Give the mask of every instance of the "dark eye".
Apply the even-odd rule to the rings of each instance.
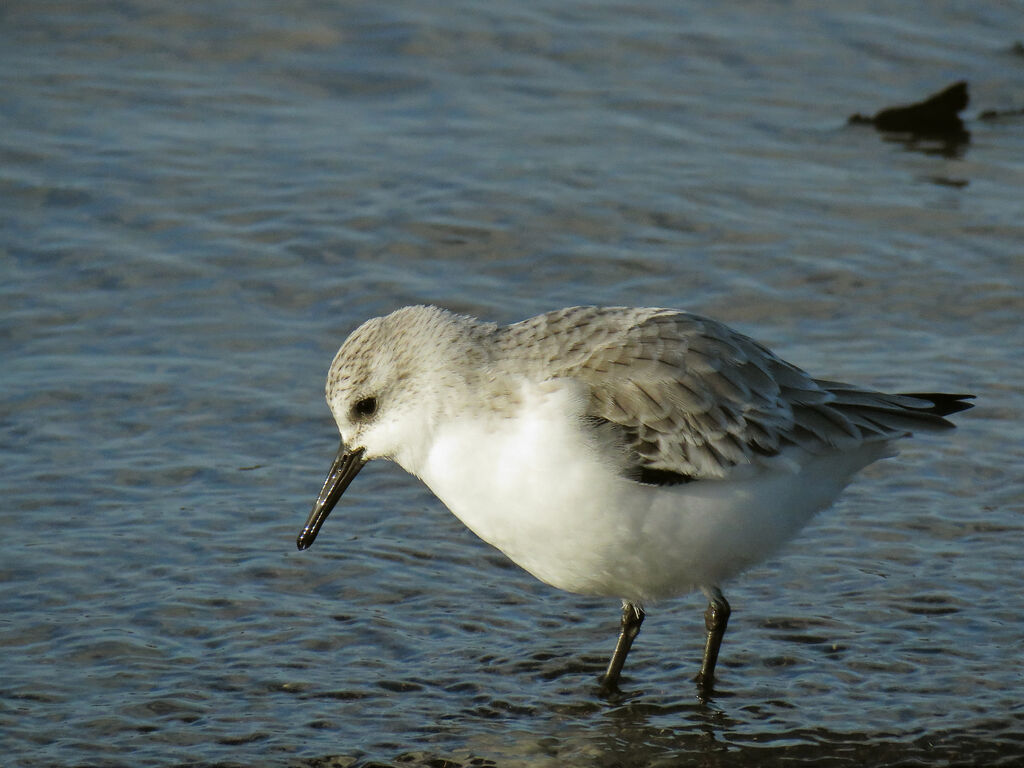
[[[358,419],[365,419],[373,416],[377,409],[377,399],[374,397],[366,397],[358,401],[352,406],[351,411],[353,418]]]

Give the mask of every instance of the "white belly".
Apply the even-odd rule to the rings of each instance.
[[[800,469],[765,469],[742,480],[705,480],[673,486],[646,486],[621,477],[591,433],[565,415],[579,409],[572,392],[553,390],[522,407],[519,417],[484,421],[456,420],[438,434],[421,467],[406,468],[419,475],[448,508],[479,536],[536,577],[556,587],[581,594],[612,596],[642,603],[717,584],[765,558],[796,533],[815,512],[830,504],[856,470],[888,453],[885,443],[868,444],[853,452],[809,458]]]

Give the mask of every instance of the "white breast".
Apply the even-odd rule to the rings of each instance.
[[[619,597],[640,603],[717,584],[770,555],[801,528],[815,511],[829,505],[855,471],[886,453],[885,443],[876,443],[844,455],[804,456],[771,469],[745,473],[741,480],[704,480],[673,486],[644,486],[621,476],[612,451],[582,419],[583,397],[568,384],[523,387],[520,409],[514,414],[482,417],[479,411],[454,419],[439,429],[421,467],[405,467],[422,478],[443,503],[469,528],[537,578],[569,592]]]

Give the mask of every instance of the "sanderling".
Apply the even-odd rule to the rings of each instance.
[[[935,430],[953,427],[943,416],[971,407],[968,395],[932,393],[888,394],[812,377],[751,339],[709,318],[670,309],[577,307],[555,311],[504,327],[427,306],[412,306],[364,322],[342,345],[328,372],[326,396],[342,437],[341,447],[296,544],[308,549],[345,489],[368,460],[386,457],[421,479],[446,506],[476,534],[540,580],[573,593],[622,598],[621,633],[601,683],[604,692],[615,692],[623,664],[643,621],[645,604],[698,589],[707,597],[705,650],[697,681],[702,695],[708,693],[731,608],[720,590],[722,583],[775,552],[818,511],[828,506],[859,469],[894,452],[893,443],[916,429]]]

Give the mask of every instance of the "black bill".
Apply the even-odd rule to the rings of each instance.
[[[298,549],[303,550],[309,548],[313,543],[322,525],[348,486],[366,462],[363,458],[364,448],[349,451],[342,443],[321,490],[304,527],[297,538]]]

